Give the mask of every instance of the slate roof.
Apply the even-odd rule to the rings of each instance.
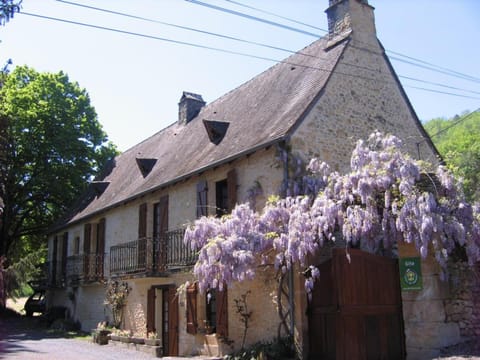
[[[63,226],[72,223],[139,196],[252,152],[284,139],[303,117],[324,88],[348,41],[340,41],[336,46],[326,49],[328,40],[325,36],[216,100],[206,105],[194,119],[185,125],[175,123],[157,133],[116,157],[110,173],[101,180],[111,182],[101,195],[83,198],[83,204],[67,220],[63,219]],[[229,122],[226,134],[218,145],[211,142],[207,133],[203,120]],[[136,163],[136,158],[158,159],[150,173],[144,178]]]

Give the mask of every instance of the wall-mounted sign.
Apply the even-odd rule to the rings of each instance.
[[[421,261],[420,257],[410,257],[408,258],[400,258],[399,266],[400,274],[401,289],[406,291],[417,290],[422,290],[423,286],[422,276],[421,271]]]

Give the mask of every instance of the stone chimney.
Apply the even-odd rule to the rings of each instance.
[[[191,121],[191,120],[197,116],[201,109],[206,104],[201,95],[196,94],[187,92],[183,92],[182,96],[179,103],[179,110],[178,123],[184,125]]]
[[[352,37],[356,40],[366,43],[372,42],[372,40],[377,41],[374,16],[374,8],[368,4],[368,0],[329,0],[329,7],[326,11],[328,19],[329,37],[332,39],[337,36],[344,36],[351,32],[353,33]]]

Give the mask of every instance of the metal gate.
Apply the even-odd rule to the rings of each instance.
[[[309,306],[309,359],[360,359],[405,359],[405,346],[398,264],[396,260],[380,256],[376,256],[356,249],[348,249],[350,263],[347,258],[345,249],[334,249],[332,259],[320,265],[320,279],[314,288],[312,300]]]

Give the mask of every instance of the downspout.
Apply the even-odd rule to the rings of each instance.
[[[289,299],[288,299],[290,311],[290,335],[293,340],[295,323],[294,314],[294,293],[293,288],[294,284],[293,277],[294,276],[293,267],[291,267],[288,276],[288,289],[289,287],[288,293]],[[288,169],[289,161],[288,152],[283,163],[283,181],[286,186],[288,185],[289,177],[289,173]],[[286,144],[288,140],[286,140],[279,145],[281,151],[286,149]]]

